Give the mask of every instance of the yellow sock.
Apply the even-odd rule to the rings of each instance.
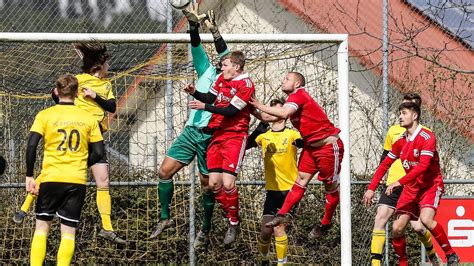
[[[287,257],[288,239],[286,233],[285,235],[278,237],[279,236],[275,236],[275,248],[278,261],[278,265],[281,265],[287,262]]]
[[[66,234],[62,234],[60,244],[57,255],[57,264],[58,266],[69,265],[71,264],[72,258],[74,254],[75,244],[75,236],[76,235],[64,233]]]
[[[101,218],[102,224],[103,229],[111,231],[113,231],[113,229],[110,216],[111,214],[111,199],[108,188],[97,188],[97,196],[96,198],[98,210],[100,214]]]
[[[381,264],[383,249],[385,242],[386,237],[385,234],[385,230],[373,230],[372,234],[371,247],[371,253],[372,257],[371,258],[371,262],[373,266],[380,266]]]
[[[39,230],[35,230],[33,238],[31,243],[30,258],[30,265],[35,266],[42,266],[46,255],[47,240],[48,234],[47,236],[47,232]]]
[[[260,235],[257,239],[258,245],[258,247],[259,251],[262,256],[267,257],[268,255],[271,242],[271,239],[270,239],[266,241],[261,239]]]
[[[33,202],[36,198],[37,197],[30,193],[28,193],[26,198],[21,207],[21,210],[26,213],[27,213],[31,206]]]
[[[417,232],[418,238],[423,244],[426,250],[427,255],[430,256],[435,253],[435,251],[433,247],[431,236],[431,234],[429,230],[425,230],[425,232],[421,234]]]

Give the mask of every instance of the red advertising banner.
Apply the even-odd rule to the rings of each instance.
[[[467,198],[450,198],[446,199],[442,199],[440,202],[435,219],[444,229],[453,248],[460,258],[461,263],[474,262],[474,198],[467,199]],[[434,246],[437,253],[442,260],[446,262],[443,250],[441,248],[436,242],[437,241],[433,239]]]

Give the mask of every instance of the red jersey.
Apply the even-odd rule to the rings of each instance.
[[[420,189],[435,186],[444,187],[440,167],[438,153],[436,149],[436,137],[431,131],[419,125],[412,136],[408,139],[407,131],[394,143],[391,150],[378,168],[368,188],[374,191],[381,179],[394,161],[399,157],[407,174],[398,181],[402,185],[410,187],[412,190],[417,191]]]
[[[306,143],[312,142],[320,140],[332,135],[337,135],[340,131],[340,129],[336,128],[329,120],[325,113],[318,103],[306,92],[304,88],[298,88],[296,91],[289,95],[284,105],[294,108],[297,111],[291,115],[290,120],[295,128],[299,131]]]
[[[211,93],[217,96],[213,106],[220,107],[226,107],[230,104],[240,110],[237,114],[231,117],[226,117],[220,114],[213,113],[209,122],[208,127],[214,129],[229,131],[244,132],[248,133],[250,119],[250,115],[253,111],[253,106],[248,104],[255,91],[253,82],[249,78],[248,74],[244,73],[229,81],[224,80],[223,75],[220,75],[210,90]]]

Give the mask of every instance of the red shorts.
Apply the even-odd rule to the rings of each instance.
[[[207,165],[209,173],[216,172],[220,173],[225,172],[237,176],[241,168],[241,165],[244,158],[247,143],[248,133],[242,133],[219,131],[214,132],[207,150]]]
[[[439,185],[434,185],[429,187],[422,189],[415,193],[409,186],[404,188],[400,197],[397,203],[396,210],[396,214],[408,214],[412,220],[418,220],[420,213],[421,208],[431,208],[435,210],[438,208],[439,202],[444,191]]]
[[[338,139],[336,144],[329,144],[316,148],[305,146],[301,154],[298,165],[298,171],[311,174],[313,175],[319,172],[318,179],[326,184],[331,184],[339,181],[339,176],[341,163],[343,158],[344,150],[343,142],[339,139]]]

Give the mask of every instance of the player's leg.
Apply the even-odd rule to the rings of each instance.
[[[433,265],[439,265],[439,261],[433,246],[431,238],[432,237],[430,231],[425,228],[421,222],[419,218],[417,221],[410,221],[410,223],[412,227],[417,234],[417,236],[420,241],[424,245],[426,252],[427,255],[430,261]]]
[[[387,195],[383,194],[380,199],[375,218],[371,241],[371,261],[372,265],[377,266],[381,265],[382,256],[386,238],[386,234],[385,227],[388,221],[395,211],[396,200],[394,204],[389,202],[390,201]]]
[[[336,143],[328,144],[321,147],[312,149],[311,154],[315,161],[317,169],[319,170],[318,179],[324,183],[325,191],[325,211],[320,224],[316,224],[310,234],[310,237],[317,238],[327,233],[327,231],[332,227],[332,218],[339,203],[339,176],[341,163],[343,158],[344,148],[341,140],[339,138]]]
[[[158,183],[158,193],[160,205],[160,217],[155,230],[150,237],[153,238],[158,236],[164,231],[173,227],[174,225],[174,221],[171,217],[170,212],[170,206],[174,193],[174,187],[173,176],[185,166],[192,162],[196,154],[197,144],[199,141],[196,135],[197,133],[195,127],[186,126],[181,134],[180,134],[169,148],[165,158],[161,164],[158,171],[159,182]]]
[[[36,226],[35,230],[31,244],[30,255],[30,265],[34,266],[38,266],[43,265],[44,260],[46,255],[47,240],[49,231],[51,225],[52,217],[51,215],[51,220],[48,221],[36,219]]]
[[[423,225],[430,231],[433,237],[442,248],[448,260],[448,265],[456,265],[459,261],[458,257],[452,248],[445,232],[443,228],[434,219],[442,193],[442,189],[437,186],[433,186],[425,191],[420,198],[419,205],[421,209],[420,212],[420,220]]]
[[[271,242],[271,238],[273,234],[273,228],[265,226],[265,224],[271,221],[283,203],[284,199],[280,200],[278,196],[279,191],[271,191],[267,190],[266,193],[263,209],[263,213],[262,217],[260,233],[257,239],[259,253],[262,258],[262,264],[269,265],[269,259],[268,255]]]
[[[56,214],[60,218],[61,226],[61,240],[57,255],[57,265],[70,265],[74,254],[75,246],[75,236],[86,195],[86,186],[78,184],[68,184],[62,183],[65,188],[64,191],[64,198],[61,205],[58,209]]]
[[[238,189],[235,183],[236,179],[236,174],[230,174],[225,172],[222,173],[223,183],[223,188],[226,196],[227,208],[227,212],[229,220],[229,227],[226,233],[224,240],[224,244],[226,245],[234,243],[240,230],[239,211],[239,198]]]
[[[398,215],[397,219],[393,222],[392,231],[392,243],[394,250],[398,257],[399,261],[399,265],[403,266],[408,265],[408,259],[406,251],[406,238],[404,234],[404,231],[411,218],[410,215],[402,213]]]
[[[283,224],[275,227],[273,227],[275,239],[275,250],[277,257],[277,261],[278,259],[277,265],[283,265],[287,263],[287,256],[288,242],[288,238],[286,232],[286,225]]]
[[[214,194],[212,190],[209,185],[209,178],[207,165],[206,160],[207,154],[207,150],[211,137],[212,136],[199,131],[199,141],[197,144],[196,154],[199,172],[200,181],[203,192],[202,195],[203,219],[202,225],[200,230],[197,235],[194,244],[195,248],[207,247],[209,240],[209,234],[211,229],[212,221],[212,217],[214,209],[215,201]]]

